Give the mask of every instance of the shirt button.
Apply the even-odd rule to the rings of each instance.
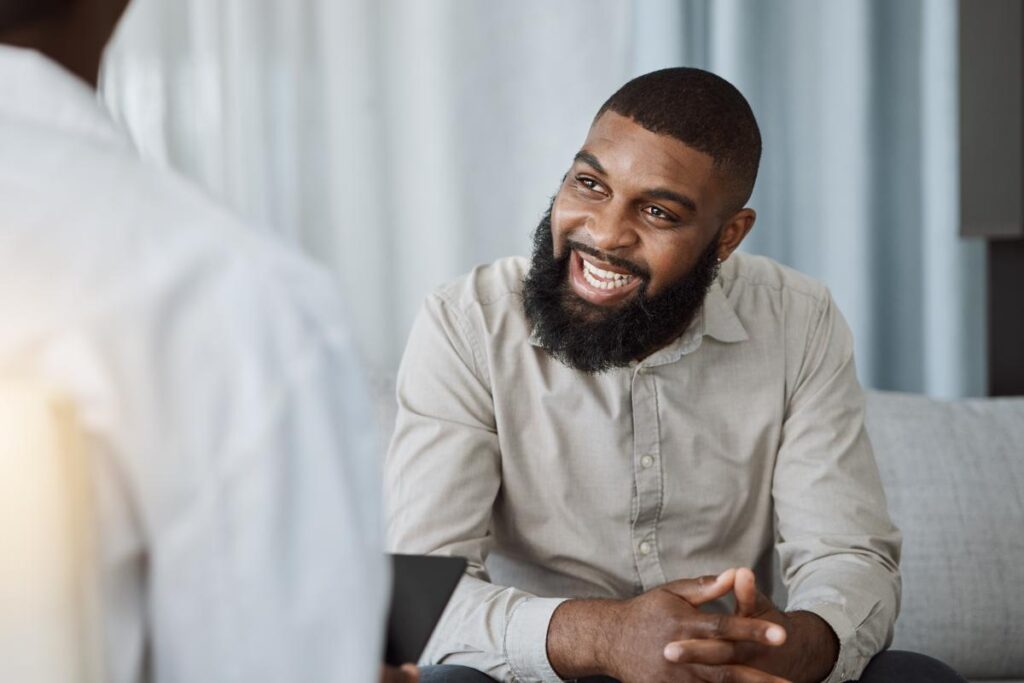
[[[651,553],[652,547],[648,541],[644,541],[639,544],[639,550],[640,554],[645,556]]]
[[[643,468],[650,468],[654,463],[654,456],[650,454],[645,454],[641,459],[641,464]]]

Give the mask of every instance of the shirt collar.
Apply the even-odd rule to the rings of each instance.
[[[705,335],[724,343],[732,343],[746,340],[750,338],[722,288],[720,278],[716,279],[709,288],[702,306],[686,331],[672,342],[645,359],[643,365],[659,365],[674,362],[681,357],[698,349]],[[529,338],[529,344],[539,347],[542,345],[534,329]]]
[[[725,343],[730,343],[748,340],[749,336],[723,290],[720,278],[717,278],[710,287],[701,310],[701,317],[704,322],[703,333]]]
[[[15,121],[25,121],[37,125],[48,126],[110,143],[131,145],[114,123],[100,103],[97,93],[89,85],[37,51],[0,44],[0,81],[4,86],[4,96],[0,98],[0,117]]]

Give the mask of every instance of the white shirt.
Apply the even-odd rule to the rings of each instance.
[[[773,587],[773,555],[777,551],[791,610],[811,610],[832,626],[841,651],[828,683],[856,679],[871,657],[890,641],[900,599],[899,532],[892,524],[863,420],[863,396],[854,372],[852,335],[824,286],[765,258],[735,252],[723,265],[696,319],[680,337],[637,363],[592,376],[564,366],[538,345],[522,307],[522,281],[529,263],[513,257],[480,268],[429,296],[413,328],[398,379],[398,415],[386,469],[391,547],[400,552],[462,555],[470,564],[429,646],[425,662],[470,665],[502,681],[558,681],[547,657],[546,638],[551,614],[565,597],[628,598],[675,579],[717,574],[730,567],[754,567],[765,593]]]
[[[87,86],[36,53],[0,46],[0,378],[42,380],[72,400],[87,441],[98,496],[107,678],[111,681],[373,681],[378,675],[388,579],[380,532],[378,467],[363,386],[331,279],[294,253],[247,228],[177,176],[142,165]]]

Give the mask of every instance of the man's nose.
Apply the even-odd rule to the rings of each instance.
[[[605,211],[593,214],[587,222],[587,228],[595,248],[610,252],[617,251],[635,245],[638,239],[636,230],[625,211],[609,208]]]

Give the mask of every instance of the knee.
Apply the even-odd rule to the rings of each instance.
[[[469,667],[452,665],[421,666],[420,683],[494,683],[494,679],[479,671]]]
[[[966,683],[964,679],[949,666],[933,658],[917,653],[902,651],[885,651],[875,656],[868,665],[860,679],[860,683]]]

